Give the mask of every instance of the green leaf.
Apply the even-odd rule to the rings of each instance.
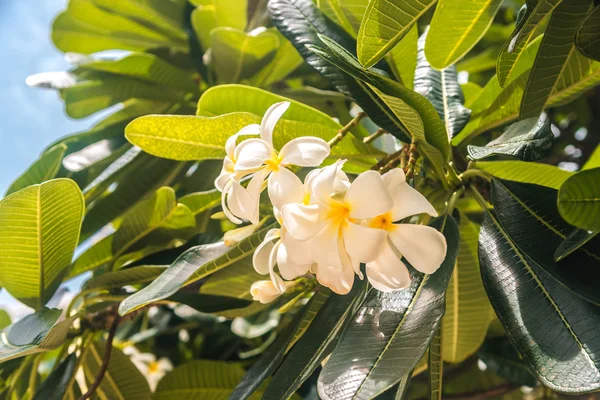
[[[192,214],[197,215],[203,212],[211,209],[219,205],[221,201],[221,192],[215,189],[201,192],[190,193],[180,198],[179,201],[182,204],[188,207]]]
[[[252,302],[251,300],[247,300],[224,296],[219,296],[193,293],[181,291],[176,293],[168,298],[168,300],[183,304],[203,313],[222,313],[226,311],[233,311],[240,309],[247,308]]]
[[[314,317],[313,302],[323,304],[323,294],[317,292],[308,303],[279,334],[274,343],[262,354],[260,359],[247,371],[242,380],[231,394],[230,398],[240,400],[246,400],[261,387],[261,386],[280,365],[288,348],[291,345],[297,331],[303,328],[303,322],[309,317]]]
[[[593,9],[592,9],[582,22],[577,31],[575,41],[577,47],[584,55],[597,61],[600,61],[600,33],[597,28],[600,24],[600,6],[597,6]]]
[[[12,323],[10,315],[3,309],[0,309],[0,329],[4,329],[5,328]]]
[[[442,320],[442,340],[443,360],[447,362],[458,363],[463,361],[478,350],[485,338],[488,328],[492,311],[481,280],[480,269],[477,253],[477,243],[479,228],[462,213],[460,213],[459,229],[460,235],[460,246],[456,264],[451,277],[446,294],[446,312]]]
[[[527,81],[520,106],[520,118],[537,117],[547,106],[550,96],[560,84],[560,76],[564,70],[572,53],[577,51],[575,45],[574,40],[579,23],[583,19],[590,9],[590,0],[571,0],[560,3],[553,12],[547,27]]]
[[[227,399],[230,395],[235,387],[244,375],[244,371],[239,365],[217,361],[197,360],[179,366],[165,376],[159,383],[153,398],[156,400],[170,400],[174,398],[181,400],[191,400],[195,399],[210,400],[220,400]],[[251,399],[256,400],[260,399],[260,394],[258,393]]]
[[[39,388],[34,395],[32,400],[62,400],[63,396],[67,390],[67,388],[75,372],[77,364],[77,357],[75,353],[71,353],[58,365],[41,384]]]
[[[4,196],[6,196],[32,185],[39,184],[54,178],[60,169],[62,161],[67,149],[67,146],[63,144],[59,144],[44,152],[22,175],[20,175],[11,185]]]
[[[210,33],[212,42],[211,46],[212,50],[211,56],[214,67],[220,82],[229,83],[233,83],[252,76],[258,72],[272,61],[279,46],[279,39],[276,34],[268,31],[264,31],[259,33],[247,33],[237,29],[226,27],[220,27],[213,29]]]
[[[430,30],[425,48],[425,53],[429,62],[436,69],[443,69],[454,64],[472,49],[478,43],[492,23],[502,4],[502,0],[489,0],[466,2],[459,0],[440,0],[436,7],[435,12],[430,24]]]
[[[589,244],[572,253],[568,260],[556,263],[553,254],[572,229],[570,225],[563,221],[558,212],[557,203],[558,194],[556,190],[535,185],[521,184],[515,182],[492,180],[492,203],[495,208],[498,220],[502,225],[504,230],[519,248],[523,254],[547,273],[575,294],[594,304],[600,305],[600,295],[592,282],[600,278],[600,272],[598,265],[600,254]]]
[[[69,279],[85,272],[93,270],[109,263],[113,260],[112,243],[113,235],[106,236],[99,241],[93,244],[77,257],[68,273],[66,278]]]
[[[590,156],[589,158],[582,167],[581,169],[584,170],[600,167],[600,145],[598,145]]]
[[[335,21],[354,37],[356,37],[363,17],[368,5],[368,0],[346,0],[342,1],[338,0],[318,0],[317,2],[319,9],[331,19]]]
[[[509,126],[502,135],[490,142],[485,146],[475,146],[469,145],[467,148],[470,160],[478,160],[496,155],[507,155],[515,157],[525,161],[535,161],[541,159],[548,153],[551,148],[554,137],[550,128],[550,122],[548,117],[544,115],[539,118],[535,117],[519,121]]]
[[[412,283],[408,289],[387,293],[372,290],[342,334],[341,338],[319,377],[318,389],[322,398],[338,400],[364,398],[373,398],[398,382],[417,364],[424,354],[439,326],[444,310],[445,292],[455,264],[459,246],[459,233],[457,224],[451,216],[436,220],[435,227],[444,226],[443,232],[448,242],[448,251],[446,257],[439,270],[431,275],[424,275],[412,270]],[[369,346],[360,345],[368,340]]]
[[[595,328],[600,322],[600,313],[599,308],[575,296],[556,281],[521,251],[508,235],[495,217],[487,212],[482,226],[479,241],[479,252],[483,282],[490,300],[512,343],[518,350],[545,386],[563,393],[579,393],[597,390],[600,386],[600,366],[595,356],[597,337]],[[544,246],[545,252],[549,247]]]
[[[218,6],[211,0],[192,0],[191,2],[198,7],[191,13],[191,20],[192,26],[205,51],[211,47],[211,37],[210,33],[214,28],[221,27],[229,27],[241,30],[245,29],[247,21],[247,0],[219,0]]]
[[[483,88],[475,83],[471,82],[467,82],[467,83],[461,86],[462,91],[465,98],[465,102],[464,103],[465,107],[470,107],[476,100],[482,92]]]
[[[301,65],[303,64],[303,60],[294,47],[287,39],[276,30],[274,30],[278,37],[280,45],[274,57],[268,65],[263,68],[254,75],[248,79],[249,83],[254,86],[266,87],[284,79],[293,72]]]
[[[26,79],[26,84],[30,87],[36,87],[50,89],[61,89],[74,86],[79,80],[76,74],[66,71],[61,71],[59,72],[46,72],[30,75]]]
[[[470,74],[475,74],[485,72],[492,70],[496,67],[496,57],[500,50],[495,46],[487,48],[479,53],[474,55],[470,55],[456,64],[456,70],[460,72],[464,71]],[[474,82],[466,82],[468,84]],[[461,85],[462,88],[465,85]]]
[[[431,33],[425,32],[418,40],[417,62],[414,80],[414,90],[422,95],[433,104],[439,116],[444,122],[447,134],[450,139],[460,132],[464,128],[470,117],[471,111],[463,106],[464,98],[461,87],[458,83],[456,68],[452,66],[445,68],[441,71],[432,68],[425,55],[426,39]]]
[[[560,188],[558,199],[558,209],[562,217],[568,222],[578,228],[597,232],[600,231],[600,168],[594,168],[577,173],[568,179]]]
[[[558,190],[560,187],[573,173],[558,168],[558,167],[546,164],[525,162],[521,161],[480,161],[475,164],[477,168],[482,170],[497,178],[518,182],[534,184],[551,188]]]
[[[53,23],[52,30],[52,39],[56,47],[61,51],[88,54],[100,51],[116,49],[136,51],[142,51],[162,47],[170,47],[177,50],[187,52],[188,48],[187,40],[183,38],[176,40],[160,33],[153,29],[124,16],[106,11],[96,6],[89,0],[73,0],[68,2],[68,8],[56,17]]]
[[[65,274],[79,240],[79,233],[85,208],[82,193],[75,183],[68,179],[55,179],[38,185],[34,185],[14,193],[0,201],[0,280],[7,291],[20,301],[36,309],[40,308],[51,298]]]
[[[443,371],[442,354],[442,327],[437,329],[437,330],[428,348],[428,366],[429,388],[429,400],[442,400],[442,375]],[[402,380],[407,379],[408,375],[402,379]]]
[[[538,384],[537,380],[527,365],[523,361],[517,350],[514,347],[505,336],[494,338],[488,338],[478,353],[479,358],[486,364],[487,368],[512,383],[519,385],[524,385],[534,387]]]
[[[123,216],[123,220],[113,237],[112,244],[112,251],[116,258],[129,252],[139,250],[148,245],[160,249],[168,247],[170,242],[179,238],[183,239],[189,236],[189,228],[195,227],[195,220],[194,216],[188,207],[182,204],[178,204],[175,195],[175,191],[169,187],[162,187],[155,192],[153,196],[136,204]]]
[[[574,251],[578,249],[585,244],[594,238],[599,232],[588,231],[580,229],[576,229],[569,233],[566,237],[556,250],[554,254],[554,258],[557,262],[561,260],[569,255]]]
[[[278,400],[290,398],[312,374],[333,348],[342,328],[365,298],[368,286],[365,281],[356,280],[351,291],[346,295],[331,294],[314,319],[304,334],[291,349],[268,385],[263,397],[264,400]]]
[[[409,30],[402,40],[387,54],[387,59],[394,74],[396,79],[409,89],[413,89],[414,78],[417,62],[417,53],[418,29],[416,23]]]
[[[374,65],[386,55],[407,33],[420,16],[424,14],[429,8],[435,4],[436,0],[409,0],[399,3],[389,0],[374,0],[370,1],[360,26],[357,39],[358,43],[357,47],[358,59],[363,66],[370,67]]]
[[[136,285],[149,282],[160,275],[167,268],[164,266],[157,266],[143,265],[115,271],[107,272],[93,277],[84,283],[83,290],[112,289],[117,289],[129,285]]]
[[[70,327],[75,317],[60,320],[61,311],[57,309],[51,309],[43,307],[37,311],[4,328],[0,336],[0,362],[4,362],[14,358],[51,350],[61,345],[65,340]]]
[[[147,400],[151,398],[151,393],[146,378],[123,352],[113,346],[108,367],[102,380],[95,393],[100,398],[108,399]],[[90,343],[83,351],[82,360],[82,367],[88,387],[95,381],[102,364],[103,357],[105,352],[105,343],[99,341]]]
[[[409,141],[402,126],[388,109],[366,84],[331,64],[310,50],[305,46],[324,46],[318,35],[327,36],[340,45],[347,51],[354,52],[357,42],[341,28],[327,19],[315,6],[311,0],[272,0],[267,4],[272,21],[277,28],[294,46],[307,63],[330,81],[337,90],[350,97],[367,113],[371,120],[384,129],[401,140]],[[382,69],[388,69],[385,64],[377,65]]]

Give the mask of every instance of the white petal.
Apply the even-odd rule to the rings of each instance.
[[[352,268],[348,267],[340,269],[339,267],[331,267],[324,264],[319,264],[316,269],[316,275],[317,279],[320,284],[329,288],[334,292],[338,294],[344,295],[350,292],[354,281],[354,272]]]
[[[269,273],[269,263],[271,255],[272,250],[274,246],[273,240],[277,239],[279,236],[279,229],[272,229],[267,232],[263,241],[256,249],[253,255],[253,265],[256,272],[262,275],[265,275]]]
[[[339,246],[344,244],[339,241],[339,227],[335,224],[327,224],[318,234],[311,239],[310,244],[311,256],[317,264],[338,268],[342,268],[342,261],[340,257],[340,251],[345,251],[344,247]]]
[[[285,227],[281,227],[281,239],[283,243],[286,248],[288,255],[295,263],[300,264],[312,264],[314,261],[310,254],[310,241],[301,241],[297,240],[287,233]]]
[[[423,273],[430,274],[434,272],[438,269],[445,257],[447,248],[446,239],[440,232],[431,227],[422,225],[402,224],[395,224],[396,228],[389,231],[389,237],[395,247],[414,268]]]
[[[328,204],[330,201],[330,197],[334,192],[334,187],[338,174],[346,160],[338,160],[333,164],[323,168],[313,175],[311,175],[310,184],[310,191],[316,200],[324,204]]]
[[[273,153],[273,150],[271,146],[261,139],[252,138],[244,141],[237,146],[235,150],[235,170],[237,171],[252,170],[258,168],[264,164],[266,160],[270,159]]]
[[[394,252],[390,246],[386,241],[378,258],[366,264],[366,271],[367,277],[372,286],[383,292],[389,292],[405,288],[409,286],[411,281],[410,275],[406,266]]]
[[[258,301],[264,304],[268,303],[274,300],[279,297],[282,293],[275,286],[270,280],[261,280],[263,281],[258,281],[252,284],[250,289],[250,293],[255,301]]]
[[[345,198],[345,202],[350,208],[350,215],[352,218],[361,219],[371,218],[389,211],[392,207],[393,203],[391,198],[380,174],[375,171],[366,171],[359,175],[352,183],[348,189]]]
[[[278,249],[277,258],[277,262],[279,271],[284,279],[288,280],[292,280],[307,273],[311,265],[312,264],[298,264],[293,261],[289,255],[287,251],[286,246],[282,244]]]
[[[242,129],[235,134],[228,138],[225,145],[226,152],[228,157],[232,159],[234,158],[234,154],[237,144],[237,140],[239,136],[253,135],[258,135],[260,132],[260,125],[256,124],[252,124],[242,128]]]
[[[159,367],[160,371],[165,372],[171,371],[173,369],[173,365],[169,359],[165,357],[162,357],[158,362]]]
[[[291,164],[306,167],[315,167],[321,165],[321,164],[329,154],[330,148],[327,142],[320,138],[307,136],[293,139],[284,145],[279,154],[281,161],[284,165],[289,165]]]
[[[256,211],[258,207],[258,203],[249,192],[249,191],[238,183],[232,181],[231,186],[227,200],[227,205],[232,214],[239,218],[245,219],[250,221],[253,223],[258,223],[257,219]]]
[[[269,273],[271,281],[275,286],[281,293],[285,292],[286,288],[285,284],[281,277],[275,272],[275,266],[277,263],[277,256],[279,249],[281,246],[281,241],[277,241],[273,247],[270,256],[269,263]]]
[[[222,192],[227,182],[234,177],[234,163],[229,157],[225,157],[222,169],[219,175],[215,180],[214,184],[215,184],[216,189]]]
[[[289,203],[302,203],[304,198],[304,186],[299,178],[292,172],[286,168],[281,167],[276,171],[272,172],[269,177],[268,186],[268,191],[271,202],[275,207],[280,208]]]
[[[342,231],[345,249],[352,259],[365,263],[373,260],[378,257],[382,246],[386,239],[387,235],[387,231],[381,229],[377,229],[355,224],[351,222],[347,222]]]
[[[426,213],[432,216],[437,216],[438,214],[435,209],[424,196],[415,189],[411,187],[408,183],[404,182],[397,185],[395,187],[390,193],[394,201],[394,203],[391,214],[394,222],[410,216],[423,213]]]
[[[265,113],[261,122],[260,131],[260,138],[266,142],[272,147],[273,145],[272,139],[274,128],[278,121],[290,106],[290,102],[285,101],[273,104]]]
[[[281,210],[286,231],[293,237],[298,240],[305,241],[315,236],[321,229],[323,225],[323,209],[318,205],[306,205],[293,203],[283,206]]]
[[[236,224],[241,224],[243,221],[235,216],[229,209],[228,205],[229,201],[229,197],[231,196],[232,190],[232,186],[235,182],[231,180],[226,183],[221,196],[221,205],[224,213],[228,219],[232,222]]]
[[[403,170],[399,168],[395,168],[381,176],[386,186],[390,191],[394,189],[397,185],[406,182],[405,174]]]

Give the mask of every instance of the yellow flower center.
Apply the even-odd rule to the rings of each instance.
[[[390,231],[396,228],[396,227],[393,223],[391,212],[387,212],[389,213],[382,214],[372,219],[369,224],[369,227],[379,229],[383,229],[387,231]]]
[[[350,218],[349,216],[350,208],[348,204],[342,202],[334,201],[328,212],[326,216],[332,223],[341,225],[339,227],[344,227],[347,222]]]
[[[265,163],[268,168],[272,171],[275,172],[279,170],[279,167],[281,163],[281,159],[280,158],[277,154],[273,154],[270,159],[266,160]]]
[[[159,372],[160,366],[159,368],[159,363],[156,361],[152,361],[154,362],[150,362],[148,366],[148,372],[151,374]]]

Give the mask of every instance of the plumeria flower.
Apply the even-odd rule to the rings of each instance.
[[[315,167],[320,165],[329,154],[330,150],[328,143],[322,139],[315,137],[301,137],[291,140],[282,147],[281,151],[277,152],[273,145],[273,131],[280,118],[290,106],[290,102],[282,102],[272,105],[266,112],[259,127],[260,138],[252,138],[245,140],[235,147],[234,152],[229,152],[224,163],[223,173],[217,178],[216,187],[222,187],[222,202],[226,215],[235,223],[242,223],[241,219],[246,219],[254,224],[258,223],[260,194],[263,189],[264,180],[268,180],[268,190],[269,194],[285,191],[291,177],[293,173],[286,168],[291,165],[295,165],[303,167]],[[239,179],[250,174],[254,174],[245,190],[239,183]],[[244,131],[245,135],[254,131],[256,126],[252,126]],[[278,207],[277,200],[273,205]],[[231,142],[236,143],[237,138]],[[276,195],[271,199],[277,199]]]
[[[300,241],[310,241],[311,256],[316,264],[316,275],[319,282],[339,294],[347,294],[351,289],[355,273],[362,277],[359,264],[374,261],[380,254],[380,250],[386,238],[387,231],[359,224],[362,220],[374,218],[379,215],[387,213],[393,207],[393,202],[380,174],[374,171],[367,171],[358,176],[347,188],[345,192],[336,192],[335,183],[344,161],[341,160],[332,165],[324,168],[311,181],[311,193],[316,203],[307,205],[300,203],[284,205],[282,209],[283,221],[290,235]]]
[[[281,282],[284,286],[283,290],[275,285],[271,280],[263,280],[255,282],[251,285],[250,292],[252,296],[254,301],[258,301],[263,304],[269,303],[273,301],[286,291],[289,286],[293,285],[293,282]]]
[[[159,382],[165,374],[173,369],[173,366],[169,359],[164,357],[157,360],[155,355],[151,353],[140,353],[134,346],[129,346],[123,349],[124,353],[129,356],[134,365],[139,369],[146,378],[152,391],[154,391]]]
[[[377,258],[366,263],[366,274],[372,286],[381,291],[388,292],[404,288],[408,286],[411,280],[407,268],[401,260],[402,256],[416,269],[422,273],[431,274],[438,269],[445,257],[447,248],[446,239],[440,232],[429,226],[411,224],[393,223],[410,216],[425,213],[434,216],[438,215],[434,208],[423,195],[409,185],[406,181],[404,172],[400,169],[395,169],[383,175],[383,180],[390,196],[393,200],[393,207],[370,221],[368,226],[385,231],[387,236]]]

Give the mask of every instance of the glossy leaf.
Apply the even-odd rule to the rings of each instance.
[[[39,184],[54,178],[57,174],[61,166],[62,161],[68,147],[62,143],[45,152],[21,175],[13,182],[5,194],[6,196],[32,185]]]
[[[85,282],[82,290],[114,289],[120,288],[124,286],[141,284],[150,282],[164,272],[167,266],[145,266],[138,266],[115,271],[107,272],[94,277]]]
[[[331,294],[314,319],[304,334],[290,350],[265,391],[263,400],[277,400],[289,398],[312,374],[333,348],[343,327],[366,296],[367,288],[366,282],[357,280],[349,294],[341,296],[336,294]]]
[[[319,394],[324,399],[370,399],[381,393],[401,380],[421,359],[439,326],[444,310],[444,295],[454,267],[459,245],[459,235],[458,228],[452,217],[446,217],[443,231],[448,241],[448,251],[446,257],[439,270],[431,275],[425,275],[412,271],[412,282],[409,288],[397,292],[385,293],[373,289],[368,296],[344,331],[341,338],[321,373],[318,384]],[[436,226],[444,225],[444,218],[437,221]],[[401,364],[396,361],[400,359],[404,360]],[[366,339],[370,345],[365,347]]]
[[[496,218],[487,213],[482,226],[479,241],[479,252],[483,280],[490,300],[511,341],[544,384],[550,388],[561,392],[578,393],[596,390],[600,387],[600,367],[596,358],[598,342],[594,327],[600,323],[600,309],[574,295],[562,286],[522,252],[507,234]]]
[[[581,247],[568,258],[556,264],[552,255],[573,228],[563,220],[558,212],[557,205],[558,192],[553,189],[507,181],[493,180],[492,185],[492,203],[495,207],[498,219],[505,231],[525,255],[551,276],[575,294],[595,304],[600,305],[600,295],[591,282],[600,279],[600,271],[597,266],[600,259],[598,251],[588,245]]]
[[[569,178],[560,188],[558,199],[558,209],[562,217],[571,224],[581,229],[600,232],[600,168],[594,168],[588,170],[582,171]]]
[[[501,136],[484,146],[468,146],[469,159],[478,160],[496,155],[507,155],[515,157],[525,161],[535,161],[544,157],[551,148],[554,137],[550,128],[550,120],[545,116],[538,118],[536,117],[516,122],[509,126]]]
[[[233,28],[223,27],[213,29],[210,33],[212,44],[212,51],[211,55],[215,70],[220,81],[226,83],[233,83],[252,76],[272,61],[279,46],[279,39],[276,34],[268,31],[256,32],[247,33]]]
[[[566,257],[579,248],[596,237],[598,232],[582,230],[583,229],[576,229],[569,233],[566,237],[556,250],[554,254],[555,261],[559,261]]]
[[[58,365],[42,383],[31,400],[62,400],[63,396],[67,390],[67,388],[75,372],[77,364],[77,357],[75,353],[71,353]]]
[[[364,67],[370,67],[374,65],[386,55],[408,32],[413,25],[418,19],[422,15],[432,6],[436,3],[436,0],[410,0],[399,3],[389,0],[375,0],[370,1],[362,21],[358,35],[358,45],[357,47],[358,59]]]
[[[584,55],[597,61],[600,61],[600,33],[598,30],[598,25],[600,25],[600,6],[596,6],[584,19],[578,29],[575,40],[577,47]]]
[[[427,38],[431,33],[431,29],[419,38],[418,43],[417,62],[414,80],[414,90],[422,95],[433,104],[438,114],[444,123],[446,130],[450,139],[462,130],[468,121],[472,111],[463,106],[464,98],[461,87],[458,82],[456,69],[453,65],[440,71],[433,68],[426,57],[425,51]],[[443,5],[443,2],[437,6]]]
[[[159,383],[153,398],[157,400],[169,400],[175,397],[181,400],[203,399],[204,400],[220,400],[227,399],[230,395],[235,387],[244,375],[244,371],[240,366],[235,364],[217,361],[201,360],[196,360],[181,365],[176,368],[165,376]],[[260,399],[260,394],[258,393],[250,399],[255,400]]]
[[[551,188],[558,190],[565,181],[574,174],[551,165],[538,163],[529,163],[521,161],[481,161],[476,163],[476,167],[486,172],[495,177],[517,182],[534,184]]]
[[[446,312],[442,319],[442,346],[443,358],[444,362],[458,363],[463,361],[478,350],[485,338],[488,328],[492,311],[481,280],[479,262],[477,254],[477,242],[479,230],[478,226],[461,213],[459,222],[460,244],[456,265],[453,271],[446,293]]]
[[[482,0],[465,2],[460,0],[440,0],[436,7],[434,16],[431,21],[427,42],[424,47],[427,58],[433,67],[440,70],[450,66],[458,61],[476,45],[486,32],[502,4],[502,0]]]
[[[61,311],[57,309],[51,309],[43,307],[37,311],[4,328],[0,337],[0,362],[4,362],[14,358],[51,350],[63,344],[74,318],[61,319]]]
[[[103,379],[96,391],[99,398],[118,399],[146,400],[151,398],[151,392],[145,377],[132,362],[121,350],[113,346],[109,363]],[[105,342],[97,341],[89,344],[82,353],[82,367],[88,387],[95,381],[102,364],[102,360],[105,352]]]
[[[7,197],[0,201],[0,279],[5,289],[20,301],[34,308],[40,308],[51,298],[64,276],[72,258],[79,239],[79,233],[84,212],[84,203],[82,193],[75,183],[68,179],[56,179],[38,185],[30,186]]]
[[[488,338],[478,353],[479,358],[484,362],[487,368],[512,383],[519,385],[524,385],[534,387],[538,384],[536,378],[530,369],[525,363],[518,352],[506,337]]]

